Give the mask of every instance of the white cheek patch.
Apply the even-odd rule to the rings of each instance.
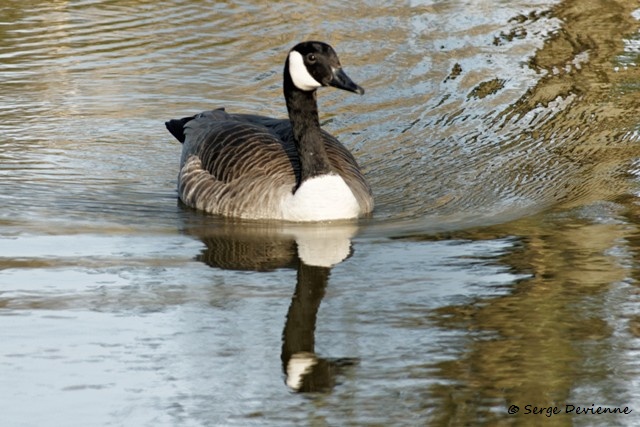
[[[291,51],[289,55],[289,73],[295,86],[299,89],[305,91],[310,91],[322,86],[321,84],[310,75],[304,63],[302,55],[296,51]]]

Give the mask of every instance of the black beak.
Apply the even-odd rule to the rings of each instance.
[[[364,89],[352,81],[341,68],[336,68],[331,70],[333,72],[331,81],[329,83],[330,86],[360,94],[361,95],[365,93]]]

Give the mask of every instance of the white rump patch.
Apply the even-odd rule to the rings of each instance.
[[[289,73],[295,86],[299,89],[305,91],[310,91],[322,86],[319,82],[312,77],[305,66],[303,58],[301,54],[295,50],[290,52],[289,57]]]
[[[360,213],[360,207],[351,190],[343,179],[338,174],[326,174],[306,180],[295,193],[285,198],[282,208],[283,214],[283,219],[291,221],[324,221],[357,218]]]

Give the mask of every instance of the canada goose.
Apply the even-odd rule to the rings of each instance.
[[[165,123],[167,128],[183,145],[178,183],[179,196],[186,205],[215,214],[252,219],[273,219],[293,221],[325,221],[353,218],[372,212],[374,203],[371,190],[351,153],[336,138],[320,128],[316,98],[316,89],[322,86],[331,86],[360,94],[365,92],[346,75],[333,48],[324,42],[309,41],[298,44],[290,50],[285,62],[283,87],[289,119],[277,119],[255,115],[226,113],[223,108],[204,112],[191,117],[171,120]]]

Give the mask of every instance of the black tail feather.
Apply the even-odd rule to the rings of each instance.
[[[185,140],[184,127],[187,123],[195,118],[195,116],[190,116],[192,117],[187,117],[179,119],[173,119],[166,122],[165,121],[165,125],[168,130],[179,142],[184,143]]]

